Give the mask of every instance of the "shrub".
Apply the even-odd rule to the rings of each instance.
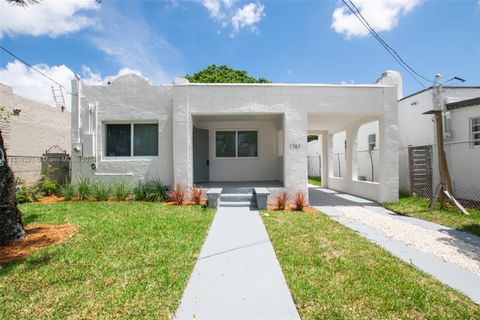
[[[288,192],[284,191],[277,193],[274,199],[276,208],[279,210],[285,210],[286,206],[288,202]]]
[[[50,196],[58,192],[58,185],[57,183],[53,181],[45,180],[41,185],[41,190],[46,196]]]
[[[75,193],[74,186],[73,184],[67,183],[59,188],[60,195],[63,196],[65,201],[70,201],[73,197]]]
[[[195,185],[191,187],[191,198],[194,204],[198,205],[201,204],[202,193],[202,189]]]
[[[135,200],[142,201],[159,202],[165,200],[167,195],[167,189],[158,179],[153,181],[149,181],[145,183],[141,183],[136,186],[133,191],[134,196]]]
[[[306,205],[306,198],[305,193],[301,192],[297,192],[294,198],[295,210],[299,211],[303,211],[303,210]]]
[[[17,189],[16,194],[16,199],[18,203],[25,203],[34,201],[33,191],[32,188],[31,188],[27,186],[23,186],[23,187]]]
[[[113,183],[113,189],[112,187],[113,195],[116,201],[124,201],[128,199],[132,194],[133,192],[132,187],[130,183],[124,180],[118,180]]]
[[[111,194],[111,187],[107,184],[103,182],[97,182],[93,184],[92,189],[92,194],[94,198],[98,201],[107,201],[109,197]]]
[[[74,184],[75,194],[80,200],[84,200],[88,199],[91,195],[92,191],[92,186],[90,180],[87,178],[80,178],[76,180]]]
[[[172,186],[169,191],[168,194],[168,199],[172,201],[178,206],[182,205],[184,201],[185,196],[185,192],[184,187],[179,184],[175,184],[177,185]]]

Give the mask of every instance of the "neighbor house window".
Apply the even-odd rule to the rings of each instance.
[[[158,124],[144,124],[131,123],[127,124],[106,124],[106,156],[111,157],[147,156],[158,156]]]
[[[368,137],[368,142],[369,150],[372,151],[375,149],[376,145],[376,134],[369,134]]]
[[[480,146],[480,117],[476,117],[478,118],[472,118],[471,121],[471,137],[472,143],[471,141],[472,146]]]
[[[250,158],[258,156],[258,132],[255,130],[230,130],[226,131],[216,131],[216,157],[221,158]]]

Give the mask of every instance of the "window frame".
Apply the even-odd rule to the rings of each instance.
[[[470,144],[471,148],[480,148],[480,139],[476,139],[474,138],[475,134],[480,134],[480,130],[476,131],[473,130],[474,122],[476,120],[480,121],[480,119],[480,117],[471,117],[469,120],[469,128],[470,140]],[[476,125],[479,126],[480,126],[480,122]]]
[[[159,129],[158,131],[159,125],[158,121],[154,120],[143,120],[139,121],[104,121],[102,125],[102,130],[103,136],[102,140],[103,144],[102,149],[103,160],[150,160],[158,158],[160,154],[160,149],[158,145],[157,147],[157,155],[151,156],[134,156],[134,125],[139,124],[152,124],[157,125],[157,144],[159,144],[160,140]],[[126,124],[130,125],[130,156],[107,156],[107,125],[115,125],[117,124]]]
[[[222,160],[233,159],[259,159],[259,129],[257,128],[239,129],[233,129],[229,128],[223,129],[224,128],[219,128],[214,130],[214,159]],[[240,131],[247,131],[256,132],[257,134],[257,140],[256,144],[257,148],[257,156],[253,157],[239,157],[238,154],[238,132]],[[217,156],[217,142],[216,138],[217,136],[217,132],[235,132],[235,156],[233,157],[225,157]]]

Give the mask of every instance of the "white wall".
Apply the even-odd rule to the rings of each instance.
[[[109,85],[86,85],[80,82],[80,126],[78,126],[78,99],[72,98],[72,146],[76,146],[79,140],[83,148],[83,157],[78,153],[73,152],[73,178],[81,176],[104,180],[125,179],[136,181],[159,179],[165,184],[173,184],[172,137],[172,103],[171,86],[153,86],[145,79],[132,74],[115,78]],[[158,123],[159,136],[158,145],[159,156],[154,157],[135,157],[109,158],[105,157],[104,126],[106,122],[128,123],[145,121],[151,123]],[[91,164],[96,164],[96,169],[92,171]],[[76,89],[77,83],[73,80],[73,88]]]
[[[204,122],[200,121],[195,123],[196,127],[209,130],[209,148],[210,170],[210,181],[241,181],[284,180],[280,173],[282,172],[278,166],[282,164],[278,162],[277,141],[277,125],[276,121],[214,121]],[[243,159],[239,158],[233,159],[228,159],[216,158],[215,153],[215,131],[223,129],[254,129],[258,130],[258,157],[255,159]]]

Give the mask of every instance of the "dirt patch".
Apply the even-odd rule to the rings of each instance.
[[[50,196],[49,196],[41,198],[36,202],[43,203],[50,203],[63,202],[64,200],[64,198],[63,197],[59,197],[54,195]]]
[[[32,224],[25,227],[26,235],[24,238],[9,245],[0,247],[0,264],[26,257],[30,254],[40,249],[63,241],[78,231],[77,227],[73,225],[63,224]]]
[[[305,206],[302,211],[308,213],[312,213],[319,212],[314,208],[309,206]],[[275,205],[269,204],[268,207],[268,211],[277,211],[279,210]],[[284,211],[296,211],[294,206],[290,205],[283,210]]]

